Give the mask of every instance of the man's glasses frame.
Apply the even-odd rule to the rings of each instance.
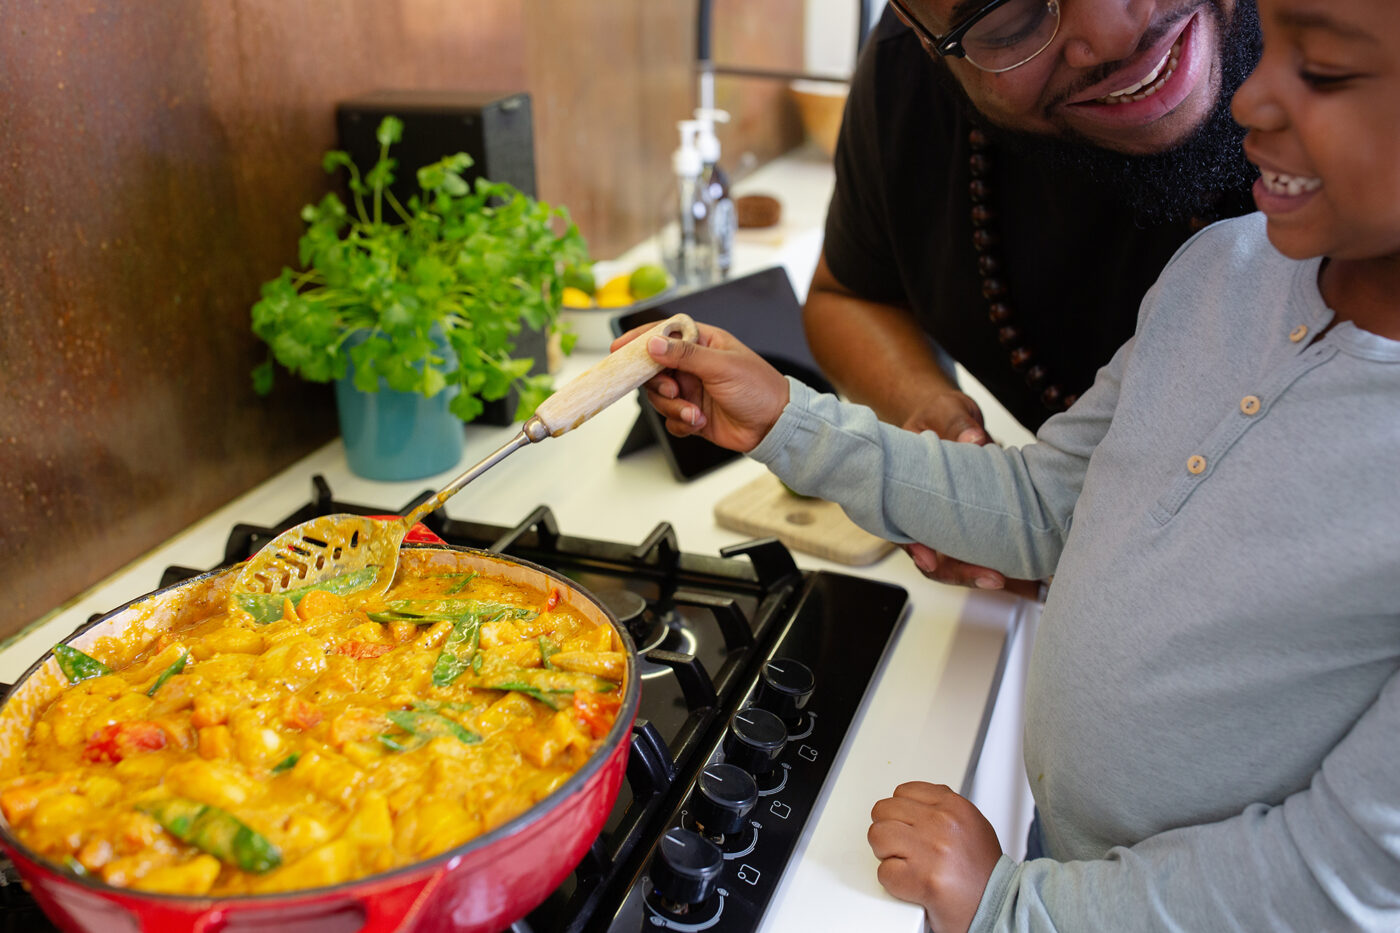
[[[888,4],[916,34],[925,48],[941,57],[955,57],[962,58],[981,70],[991,73],[1000,73],[1019,67],[1034,58],[1047,48],[1054,37],[1053,32],[1045,45],[1017,63],[1001,68],[987,68],[968,58],[962,40],[966,33],[980,21],[1011,0],[991,0],[954,25],[942,36],[935,35],[916,17],[903,0],[887,0]],[[1047,4],[1055,13],[1057,18],[1056,33],[1058,29],[1059,0],[1047,0]]]

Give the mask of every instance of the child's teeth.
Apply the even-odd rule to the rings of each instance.
[[[1117,104],[1139,101],[1151,96],[1161,89],[1174,72],[1179,62],[1181,40],[1179,39],[1157,64],[1152,71],[1141,80],[1124,88],[1112,92],[1097,99],[1098,103]]]
[[[1289,175],[1261,169],[1261,174],[1266,190],[1274,194],[1289,196],[1295,196],[1317,190],[1322,186],[1321,178]]]

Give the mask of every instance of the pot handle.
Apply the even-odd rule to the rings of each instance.
[[[358,897],[365,920],[358,933],[389,933],[412,926],[412,921],[430,899],[438,884],[448,871],[447,867],[440,867],[431,874],[416,882]]]
[[[192,917],[187,908],[168,908],[163,904],[143,904],[137,910],[143,933],[264,933],[274,930],[356,929],[349,926],[357,916],[362,921],[356,933],[392,933],[408,926],[431,896],[446,870],[440,869],[422,879],[402,885],[331,902],[319,908],[261,908],[245,909],[217,907]]]
[[[171,905],[161,902],[144,902],[137,906],[124,907],[137,922],[130,928],[138,929],[143,933],[174,933],[179,930],[188,933],[216,933],[224,929],[227,918],[226,911],[216,908],[202,912],[194,912],[182,905]]]
[[[698,338],[698,328],[687,314],[676,314],[626,344],[562,387],[538,406],[534,418],[542,423],[548,436],[557,437],[577,427],[617,400],[640,387],[663,369],[648,353],[647,344],[650,337],[658,334],[694,343]],[[531,434],[532,441],[540,439]]]

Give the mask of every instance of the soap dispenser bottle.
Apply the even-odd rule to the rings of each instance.
[[[730,179],[720,164],[721,146],[715,131],[715,122],[728,122],[729,114],[722,110],[699,108],[694,113],[698,126],[696,140],[702,163],[702,181],[714,206],[711,226],[715,244],[716,262],[719,275],[724,278],[729,274],[732,264],[734,243],[737,230],[737,213],[730,189]]]
[[[680,286],[694,287],[712,284],[718,277],[714,223],[715,205],[703,180],[704,164],[697,144],[700,128],[698,120],[679,121],[680,146],[673,154],[672,162],[675,179],[674,209],[675,227],[668,226],[668,235],[664,250],[667,269]]]

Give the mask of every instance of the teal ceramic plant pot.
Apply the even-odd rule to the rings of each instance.
[[[357,475],[370,480],[393,481],[417,479],[441,473],[455,466],[462,458],[465,447],[463,424],[448,408],[457,391],[454,386],[430,398],[418,394],[391,390],[381,379],[379,391],[371,393],[362,392],[353,385],[353,372],[336,382],[335,391],[341,431],[350,469]]]

